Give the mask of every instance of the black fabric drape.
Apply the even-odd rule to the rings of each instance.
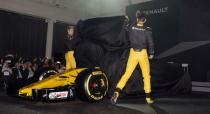
[[[110,89],[109,93],[112,94],[113,90],[120,78],[124,72],[128,57],[129,50],[125,32],[122,28],[124,20],[124,17],[118,17],[96,18],[83,21],[79,21],[77,25],[78,27],[78,33],[82,41],[75,52],[76,59],[78,67],[89,67],[100,66],[102,70],[104,70],[108,77],[110,82]],[[171,93],[175,94],[180,93],[185,93],[191,91],[190,86],[185,86],[191,84],[191,79],[190,81],[189,75],[185,76],[180,64],[171,64],[155,60],[151,61],[152,87],[153,93]],[[138,65],[137,67],[128,83],[123,92],[127,94],[136,93],[143,93],[143,90],[141,71]]]
[[[4,11],[0,10],[0,55],[3,56],[6,54],[10,53],[12,54],[16,54],[23,57],[30,58],[37,57],[41,57],[45,56],[46,37],[47,31],[47,24],[44,19],[41,19],[32,17]]]

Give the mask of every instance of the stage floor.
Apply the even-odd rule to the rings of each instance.
[[[0,93],[0,113],[3,114],[210,114],[210,94],[208,93],[193,93],[189,95],[182,95],[170,97],[163,97],[156,99],[156,103],[155,104],[150,106],[150,105],[145,104],[143,98],[134,98],[120,99],[118,104],[115,106],[110,104],[109,100],[107,99],[99,103],[91,103],[83,102],[79,100],[65,102],[53,103],[33,102],[12,97],[8,97],[2,90]]]

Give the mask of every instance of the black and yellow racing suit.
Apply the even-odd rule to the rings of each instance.
[[[75,69],[76,67],[76,61],[74,55],[74,51],[76,46],[79,42],[80,38],[79,40],[79,37],[73,37],[75,38],[71,37],[73,38],[68,37],[66,38],[65,39],[66,53],[65,52],[66,67],[67,71],[69,69]]]
[[[144,86],[145,93],[151,93],[151,81],[150,70],[150,66],[147,52],[149,52],[149,55],[154,55],[154,45],[152,37],[152,33],[148,28],[144,27],[140,27],[132,25],[131,26],[127,26],[127,30],[130,44],[130,51],[129,55],[125,72],[118,83],[116,89],[121,90],[122,90],[138,64],[139,64],[142,71]]]

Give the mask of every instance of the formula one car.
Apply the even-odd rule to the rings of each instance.
[[[51,101],[60,100],[69,100],[73,99],[77,96],[81,99],[90,102],[98,102],[102,100],[103,100],[107,93],[108,89],[108,80],[104,72],[100,70],[100,68],[95,67],[97,68],[78,68],[70,70],[60,73],[58,73],[54,70],[48,70],[42,73],[39,77],[39,81],[35,82],[23,87],[18,90],[18,96],[26,98],[29,98],[33,100]]]

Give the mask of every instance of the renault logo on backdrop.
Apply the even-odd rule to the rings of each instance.
[[[155,9],[148,10],[144,10],[143,13],[147,15],[153,14],[157,14],[164,13],[168,12],[168,6],[164,7]]]

